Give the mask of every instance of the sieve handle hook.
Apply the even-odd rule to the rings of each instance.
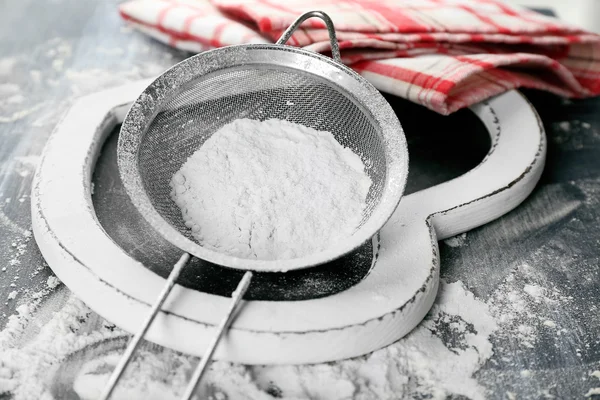
[[[281,45],[285,44],[300,25],[309,18],[316,17],[322,19],[326,25],[330,40],[332,57],[335,61],[341,64],[342,63],[339,49],[339,46],[333,22],[329,16],[325,12],[316,10],[314,11],[310,11],[303,14],[294,21],[280,37],[276,44]]]

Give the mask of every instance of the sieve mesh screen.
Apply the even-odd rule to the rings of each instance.
[[[373,183],[368,195],[361,225],[368,219],[381,198],[386,178],[386,163],[384,145],[380,127],[367,110],[340,88],[314,75],[297,70],[254,65],[250,67],[227,68],[199,78],[187,84],[160,109],[150,124],[140,145],[138,155],[138,165],[143,186],[153,206],[163,218],[187,238],[198,243],[184,223],[180,210],[170,197],[170,180],[192,153],[196,151],[210,136],[224,125],[236,119],[245,118],[257,120],[280,119],[307,126],[319,130],[331,132],[338,142],[360,156]]]

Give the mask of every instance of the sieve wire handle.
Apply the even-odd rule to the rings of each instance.
[[[314,17],[318,17],[324,21],[329,35],[331,47],[332,57],[335,61],[341,64],[342,63],[337,39],[333,23],[330,17],[322,11],[314,10],[316,11],[310,11],[303,14],[295,20],[281,36],[275,44],[281,45],[285,44],[300,25],[309,18]]]
[[[159,311],[172,290],[181,271],[187,264],[190,259],[190,254],[184,253],[171,271],[166,283],[153,306],[152,305],[151,311],[144,321],[142,328],[132,337],[123,355],[114,369],[104,390],[101,395],[100,399],[105,400],[109,399],[122,375],[132,358],[135,351],[136,351]]]
[[[234,318],[238,309],[243,296],[246,292],[249,286],[253,273],[247,270],[236,289],[232,294],[232,298],[228,312],[217,328],[217,331],[203,357],[198,364],[186,389],[183,396],[180,398],[183,400],[190,400],[206,371],[206,369],[211,360],[219,342],[228,329]]]
[[[187,264],[191,257],[189,253],[184,253],[175,265],[151,311],[144,321],[142,328],[136,333],[130,341],[123,355],[111,375],[108,382],[103,391],[100,398],[102,400],[108,400],[112,395],[117,384],[131,360],[134,354],[151,325],[174,286],[176,281],[182,270]],[[183,396],[183,400],[190,400],[192,397],[207,368],[220,341],[228,329],[236,315],[243,297],[248,288],[253,275],[251,271],[247,271],[242,278],[236,289],[232,294],[232,300],[227,313],[217,328],[217,331],[203,357],[196,368]]]

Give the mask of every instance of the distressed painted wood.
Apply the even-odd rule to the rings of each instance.
[[[360,283],[345,291],[320,299],[284,302],[248,301],[216,353],[216,358],[249,364],[312,363],[336,360],[364,354],[390,344],[405,335],[420,322],[434,301],[439,283],[439,258],[437,241],[485,224],[511,210],[529,195],[540,177],[544,164],[546,147],[544,131],[537,115],[526,99],[515,90],[471,108],[488,128],[492,141],[491,151],[479,166],[458,178],[405,197],[393,216],[380,232],[379,250],[371,272]],[[100,148],[113,127],[122,120],[130,104],[150,81],[142,81],[82,98],[76,102],[59,125],[48,143],[34,179],[31,203],[34,235],[45,258],[61,280],[99,314],[129,332],[136,331],[162,287],[164,280],[130,257],[107,236],[95,216],[91,198],[91,177]],[[229,299],[176,286],[147,336],[149,340],[190,354],[201,355],[228,305]]]

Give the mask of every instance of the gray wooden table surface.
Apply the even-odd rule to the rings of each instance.
[[[442,278],[450,282],[461,280],[481,301],[507,302],[511,299],[492,298],[499,285],[506,285],[505,292],[526,290],[526,286],[543,288],[552,303],[527,302],[527,314],[515,319],[515,324],[531,316],[538,322],[528,324],[535,330],[519,337],[518,327],[505,324],[493,335],[494,355],[475,376],[490,390],[490,398],[505,399],[507,393],[514,393],[517,398],[582,398],[589,389],[600,385],[589,373],[600,367],[600,99],[566,101],[547,94],[526,91],[528,96],[538,110],[546,127],[549,144],[547,166],[538,187],[522,206],[498,220],[467,234],[463,244],[457,247],[440,243]],[[52,272],[45,263],[30,233],[30,189],[35,166],[46,141],[60,117],[77,96],[156,74],[189,54],[171,49],[125,27],[118,15],[115,1],[91,0],[2,0],[0,7],[0,330],[14,311],[21,297],[44,288]],[[482,155],[476,141],[461,125],[469,112],[465,110],[448,119],[391,97],[409,136],[411,163],[422,163],[411,174],[409,188],[415,190],[467,171]],[[427,118],[429,130],[422,135],[419,118]]]

